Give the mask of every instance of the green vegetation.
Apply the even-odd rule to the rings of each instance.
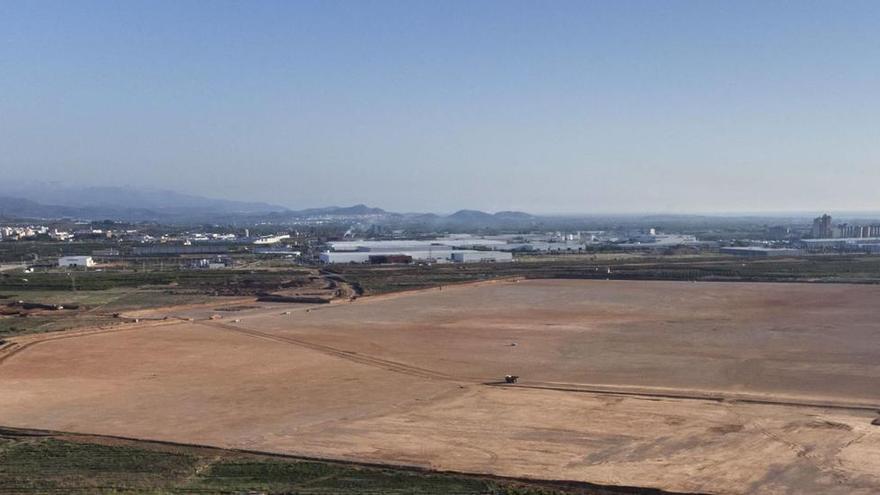
[[[174,305],[196,304],[210,302],[214,296],[251,296],[285,287],[308,283],[309,270],[289,268],[285,270],[196,270],[136,271],[132,270],[74,271],[70,273],[54,270],[25,273],[14,271],[0,273],[0,338],[28,333],[55,331],[87,326],[101,326],[119,323],[112,313]],[[16,307],[7,306],[19,300],[23,302],[65,306],[66,310],[26,312],[24,317]]]
[[[121,321],[111,317],[100,315],[93,315],[69,317],[60,314],[58,315],[45,316],[11,317],[0,318],[0,338],[12,336],[65,330],[84,327],[103,326],[117,324]]]
[[[301,460],[239,453],[214,449],[162,445],[144,442],[113,440],[90,437],[23,436],[14,432],[3,432],[0,436],[0,493],[42,494],[103,493],[125,494],[130,493],[252,493],[341,494],[468,494],[550,495],[563,493],[554,488],[468,476]],[[610,493],[614,492],[578,490],[574,493]]]
[[[192,289],[210,293],[221,291],[256,291],[268,288],[275,288],[294,277],[302,277],[308,273],[303,270],[271,271],[232,270],[175,270],[164,271],[107,270],[103,271],[75,271],[70,274],[57,270],[24,274],[17,272],[0,274],[0,293],[23,290],[53,290],[72,291],[74,284],[77,290],[106,290],[115,288],[153,286],[163,287],[172,286],[184,289]]]
[[[18,315],[11,315],[0,317],[0,338],[16,335],[56,331],[91,326],[104,326],[118,324],[121,320],[113,317],[112,313],[172,305],[204,303],[211,300],[211,296],[199,293],[183,293],[177,291],[154,289],[118,288],[115,289],[84,291],[19,290],[14,292],[1,292],[7,299],[0,299],[0,308],[12,301],[21,300],[68,307],[77,307],[77,310],[42,311],[22,317]],[[5,308],[10,311],[15,308]]]
[[[189,455],[152,451],[128,447],[87,444],[39,438],[41,439],[0,439],[0,491],[12,493],[85,493],[123,491],[150,488],[157,491],[173,488],[175,481],[181,481],[196,468],[196,458]]]
[[[624,255],[616,257],[607,254],[601,257],[585,255],[557,256],[547,260],[534,256],[527,256],[514,263],[482,264],[438,264],[430,266],[402,266],[339,265],[327,266],[326,271],[343,277],[348,281],[359,286],[369,295],[505,277],[638,280],[729,281],[880,283],[880,256],[820,256],[778,259],[744,259],[728,257],[694,256],[634,257]]]

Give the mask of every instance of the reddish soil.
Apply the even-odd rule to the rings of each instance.
[[[464,286],[319,306],[270,305],[238,311],[216,321],[174,322],[52,340],[42,336],[15,339],[26,348],[0,362],[0,424],[196,443],[346,459],[407,464],[494,474],[659,487],[673,490],[718,493],[880,493],[880,427],[872,425],[880,399],[880,324],[876,307],[880,286],[840,285],[581,281],[545,280]],[[522,376],[518,386],[494,386],[506,373]]]

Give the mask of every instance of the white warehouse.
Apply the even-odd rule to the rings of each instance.
[[[487,251],[474,251],[466,250],[464,251],[457,251],[453,252],[451,257],[452,261],[460,263],[489,262],[509,262],[513,261],[513,255],[509,252]]]
[[[364,251],[327,251],[320,254],[320,260],[324,263],[368,263],[373,256],[406,256],[417,262],[511,262],[513,258],[511,252],[464,250],[455,250],[447,248],[431,249]]]
[[[444,249],[420,250],[386,250],[364,251],[327,251],[320,254],[320,258],[323,263],[365,263],[369,262],[371,256],[380,256],[399,255],[412,257],[412,261],[433,262],[450,260],[452,253],[452,249]]]
[[[328,243],[329,249],[319,255],[323,263],[367,263],[379,258],[405,256],[416,262],[506,262],[513,261],[512,253],[499,251],[510,246],[505,241],[467,236],[449,236],[427,240],[404,239],[373,241],[368,240],[352,241],[340,241]]]
[[[86,268],[94,266],[95,262],[91,256],[63,256],[58,259],[58,266],[64,268],[74,268],[79,267]]]

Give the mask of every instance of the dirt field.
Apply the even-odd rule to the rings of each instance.
[[[216,308],[191,308],[178,315],[197,319],[192,322],[170,322],[53,340],[40,336],[16,338],[20,352],[0,354],[0,424],[195,443],[323,457],[424,466],[461,471],[654,487],[687,492],[728,493],[880,493],[880,426],[871,425],[880,408],[880,286],[533,280],[450,288],[362,299],[356,302],[314,306],[263,304],[208,320]],[[508,372],[522,376],[517,386],[495,384]]]

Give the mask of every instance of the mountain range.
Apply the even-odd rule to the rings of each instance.
[[[397,213],[361,204],[294,210],[275,204],[210,198],[160,189],[125,187],[76,187],[53,184],[17,185],[0,183],[0,220],[109,220],[129,222],[153,222],[184,225],[201,224],[254,224],[258,223],[291,224],[307,221],[324,221],[409,229],[416,228],[455,231],[482,229],[524,230],[531,229],[603,229],[612,226],[622,228],[648,226],[675,229],[685,227],[707,229],[729,224],[767,225],[772,223],[787,224],[799,221],[808,222],[812,217],[808,215],[764,215],[722,216],[688,215],[535,215],[518,211],[503,211],[492,213],[469,209],[463,209],[448,215],[429,213]]]
[[[43,219],[110,220],[136,222],[150,221],[174,223],[217,223],[270,221],[276,223],[292,222],[304,219],[324,218],[350,221],[359,220],[387,224],[413,224],[458,227],[499,227],[533,223],[538,217],[521,212],[501,212],[493,214],[475,210],[461,210],[450,215],[439,215],[431,213],[396,213],[360,204],[349,206],[333,206],[300,210],[292,210],[283,206],[259,202],[247,202],[210,198],[158,189],[123,187],[74,187],[42,184],[38,186],[22,186],[0,185],[0,219]]]

